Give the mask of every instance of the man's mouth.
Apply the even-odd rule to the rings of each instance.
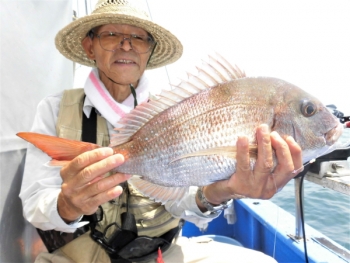
[[[135,62],[131,60],[121,59],[120,60],[116,60],[115,63],[130,64],[135,64]]]

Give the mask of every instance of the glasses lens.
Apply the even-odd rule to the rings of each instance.
[[[134,51],[140,53],[145,53],[149,51],[154,44],[154,42],[149,36],[139,35],[132,34],[132,35],[127,34],[123,34],[115,32],[102,32],[102,33],[98,35],[101,47],[106,50],[110,51],[114,51],[118,48],[120,48],[124,41],[128,41]]]
[[[149,36],[131,35],[130,36],[130,37],[133,49],[137,52],[140,53],[145,53],[149,51],[153,44],[153,42]]]

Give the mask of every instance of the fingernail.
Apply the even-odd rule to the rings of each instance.
[[[121,194],[123,190],[122,189],[120,186],[117,186],[113,188],[109,193],[114,197],[111,198],[115,198],[117,197]]]
[[[269,132],[268,126],[265,124],[264,124],[260,125],[260,127],[261,131],[265,133]]]
[[[246,136],[240,135],[239,135],[237,139],[237,143],[242,146],[244,146],[248,144],[249,142],[248,138]]]
[[[124,174],[124,175],[127,181],[129,179],[134,175],[131,174]]]
[[[112,149],[108,147],[103,147],[105,148],[101,148],[101,152],[102,156],[108,156],[112,154],[113,152],[113,150]]]
[[[296,143],[295,139],[291,136],[288,136],[287,139],[294,143]]]
[[[280,134],[279,136],[278,132],[274,131],[271,132],[271,137],[276,138],[274,139],[280,138]]]

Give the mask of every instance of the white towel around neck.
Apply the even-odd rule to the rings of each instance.
[[[122,103],[118,103],[110,94],[103,83],[100,81],[98,70],[95,68],[91,70],[84,86],[84,91],[87,97],[92,104],[94,108],[96,108],[103,118],[104,117],[110,123],[115,127],[117,123],[123,116],[131,111],[134,107],[134,98],[131,93]],[[150,88],[149,87],[149,82],[144,73],[139,81],[138,85],[135,90],[138,104],[148,100]]]

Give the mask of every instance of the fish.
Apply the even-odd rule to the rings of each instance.
[[[256,128],[261,124],[267,124],[270,131],[277,131],[282,137],[292,136],[302,149],[303,163],[324,155],[340,147],[336,142],[342,133],[343,125],[318,99],[300,88],[284,80],[272,77],[249,77],[236,65],[232,65],[218,53],[215,57],[209,55],[209,60],[198,66],[196,74],[188,73],[188,78],[169,90],[163,90],[159,95],[153,96],[149,101],[139,105],[119,121],[111,138],[110,144],[115,154],[119,153],[124,156],[125,162],[116,168],[114,172],[133,174],[129,181],[137,190],[158,202],[166,203],[171,200],[179,201],[187,192],[190,186],[202,186],[230,178],[236,169],[236,140],[243,135],[249,138],[250,150],[250,165],[253,170],[257,156]],[[64,164],[83,152],[101,147],[94,144],[34,133],[22,132],[17,135],[38,147],[52,158],[52,164]]]

